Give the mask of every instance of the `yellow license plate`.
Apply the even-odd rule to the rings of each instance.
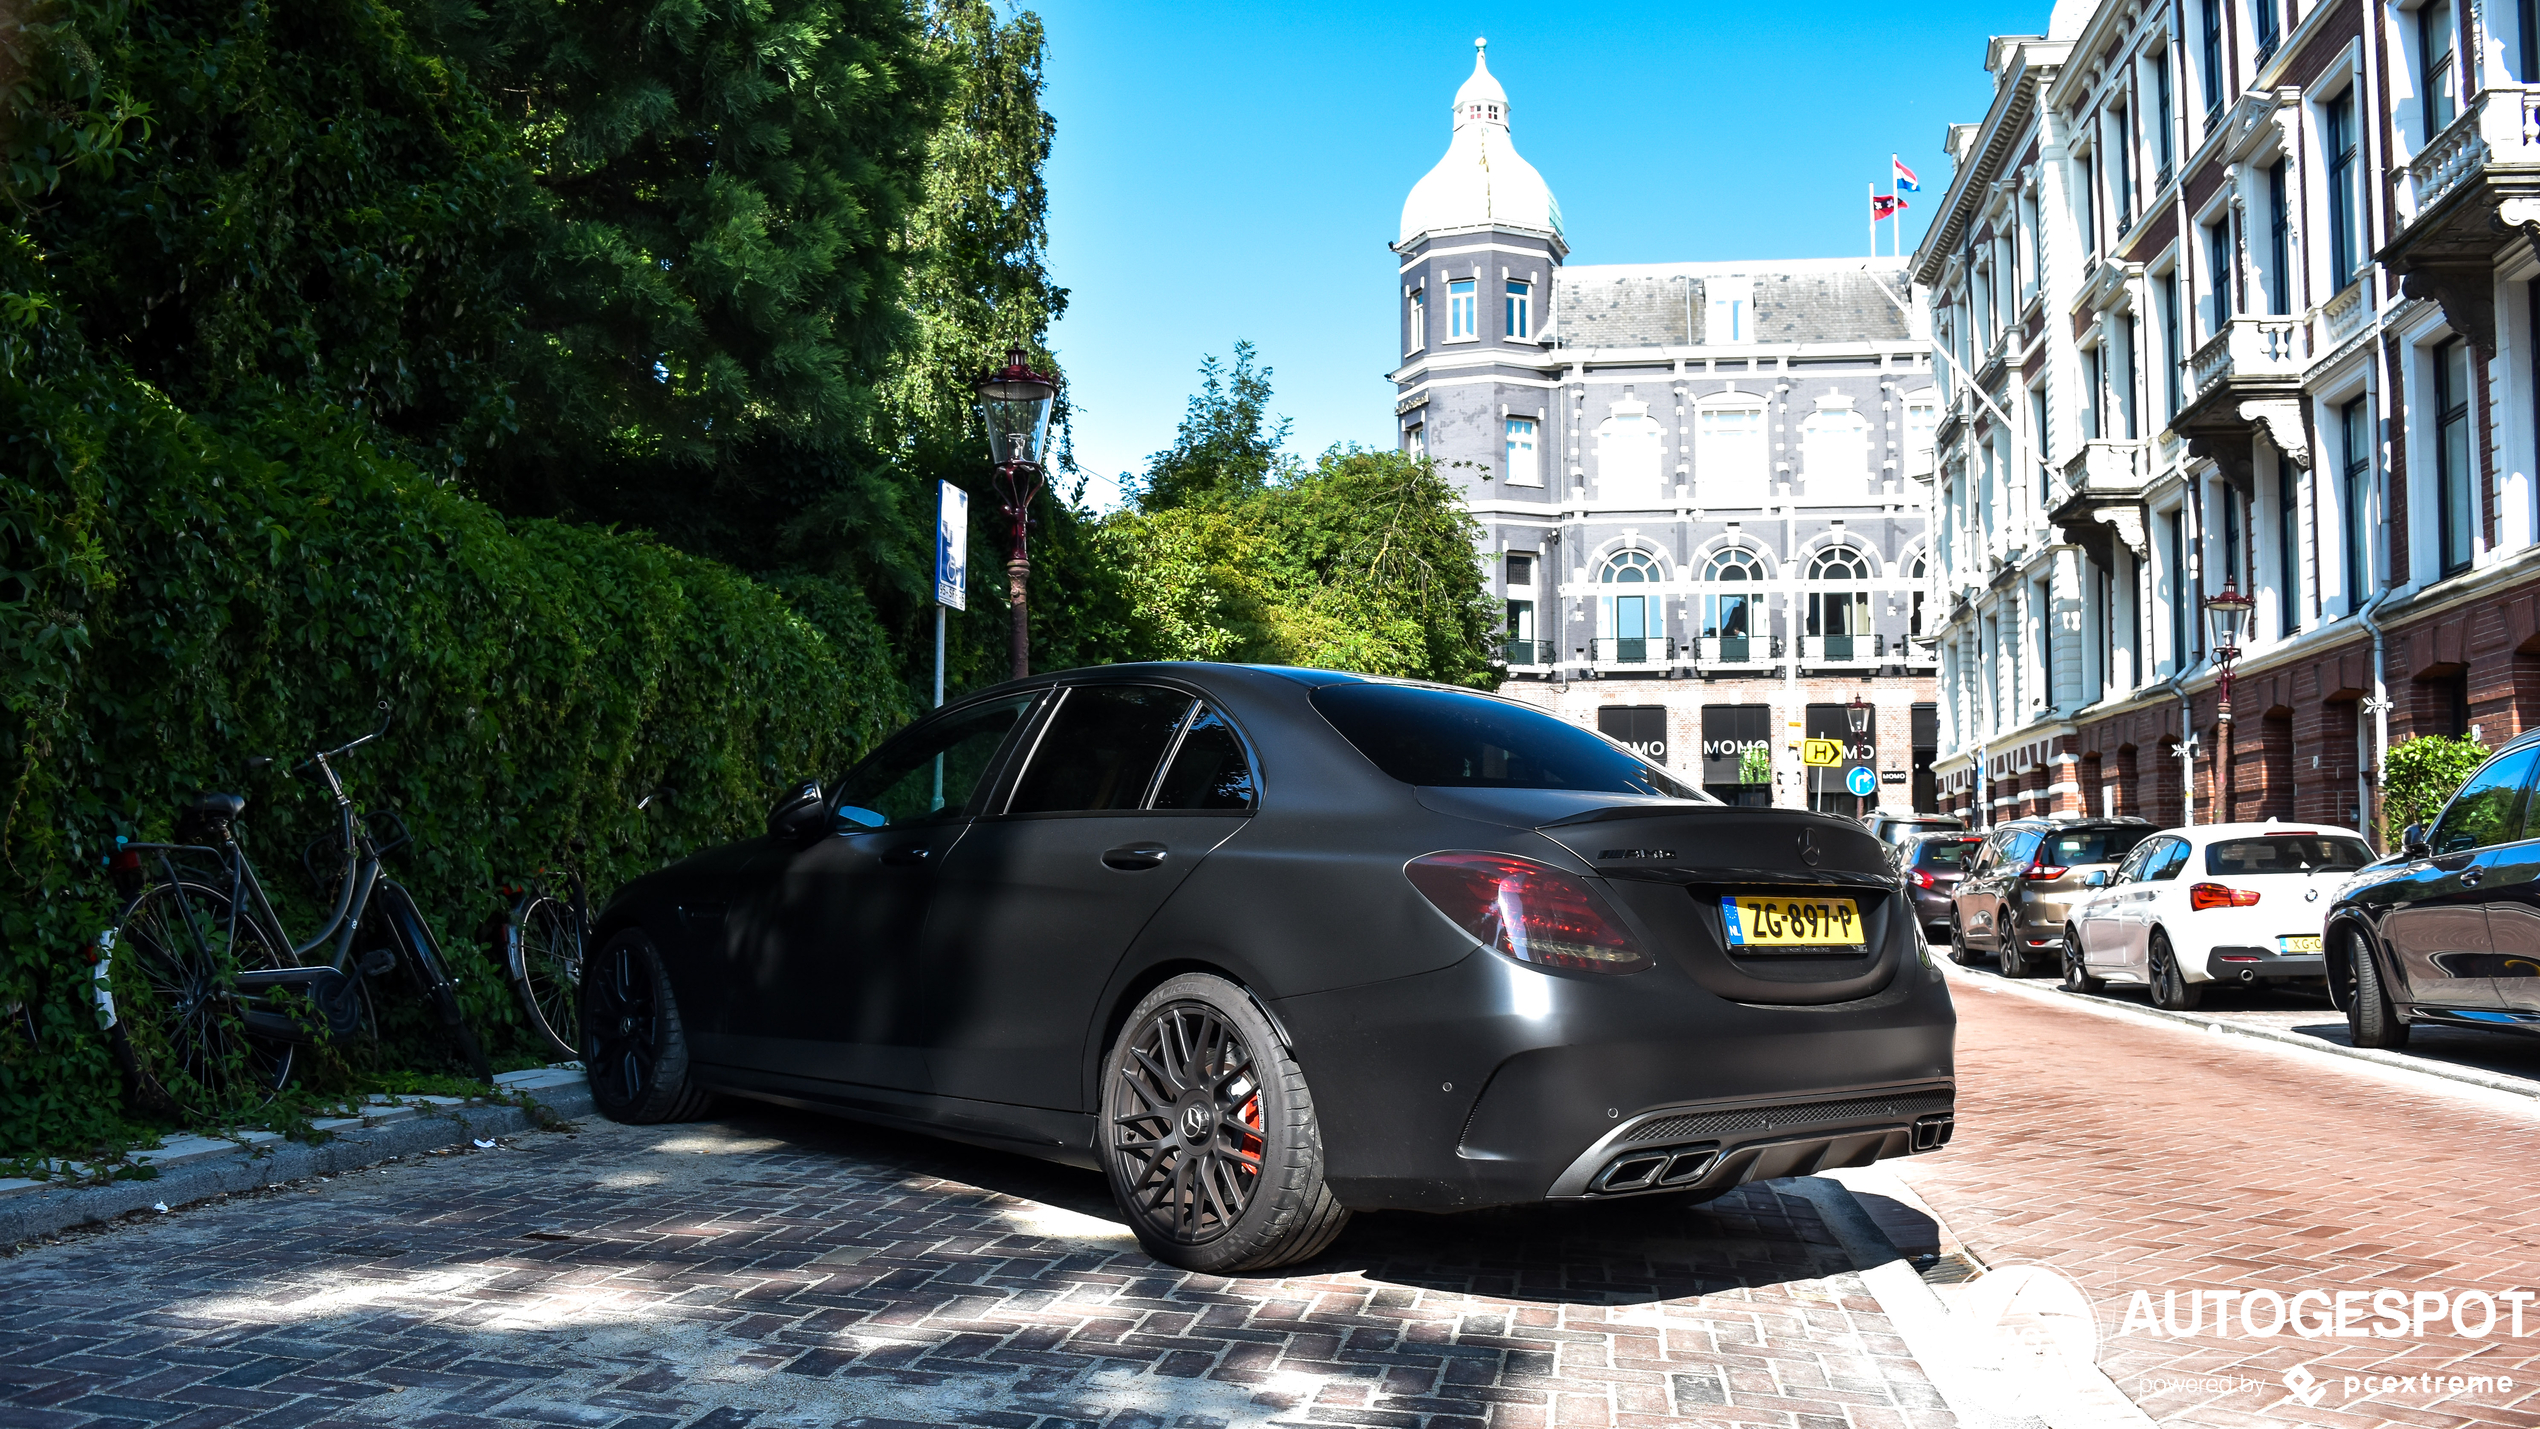
[[[2279,938],[2280,951],[2287,953],[2319,954],[2323,951],[2323,935],[2286,935]]]
[[[1729,947],[1865,947],[1865,931],[1854,899],[1829,897],[1786,897],[1739,895],[1720,898]]]

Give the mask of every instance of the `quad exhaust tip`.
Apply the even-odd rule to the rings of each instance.
[[[1918,1153],[1936,1150],[1948,1144],[1954,1132],[1954,1113],[1941,1113],[1918,1118],[1913,1126],[1913,1150]]]
[[[1719,1143],[1707,1142],[1695,1145],[1638,1149],[1618,1157],[1591,1183],[1590,1190],[1600,1193],[1621,1193],[1690,1184],[1703,1178],[1720,1158]]]

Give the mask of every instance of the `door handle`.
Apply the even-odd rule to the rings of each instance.
[[[890,866],[916,866],[924,864],[931,856],[931,848],[925,845],[886,851],[879,856],[879,863]]]
[[[2462,886],[2466,888],[2477,888],[2483,879],[2483,872],[2480,868],[2473,866],[2462,871],[2459,876]]]
[[[1122,871],[1140,871],[1156,867],[1165,861],[1169,851],[1161,845],[1123,845],[1105,851],[1101,857],[1105,866]]]

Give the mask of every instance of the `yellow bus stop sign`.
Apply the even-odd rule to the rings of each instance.
[[[1844,746],[1839,740],[1810,738],[1803,741],[1802,750],[1802,764],[1808,767],[1832,767],[1844,763]]]

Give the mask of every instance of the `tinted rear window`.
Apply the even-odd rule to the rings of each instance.
[[[2219,841],[2205,850],[2206,873],[2213,875],[2240,875],[2360,869],[2374,860],[2367,846],[2358,838],[2309,834],[2265,836]]]
[[[2119,862],[2137,845],[2154,831],[2149,828],[2115,828],[2062,831],[2046,835],[2037,860],[2055,867]]]
[[[1965,840],[1935,840],[1922,844],[1916,852],[1915,866],[1926,869],[1958,870],[1963,869],[1975,849],[1981,845],[1981,839]]]
[[[1717,802],[1605,739],[1553,717],[1504,700],[1446,690],[1375,684],[1347,684],[1322,687],[1311,696],[1315,707],[1339,733],[1389,777],[1417,786],[1554,789],[1621,794],[1647,794],[1709,802]]]

